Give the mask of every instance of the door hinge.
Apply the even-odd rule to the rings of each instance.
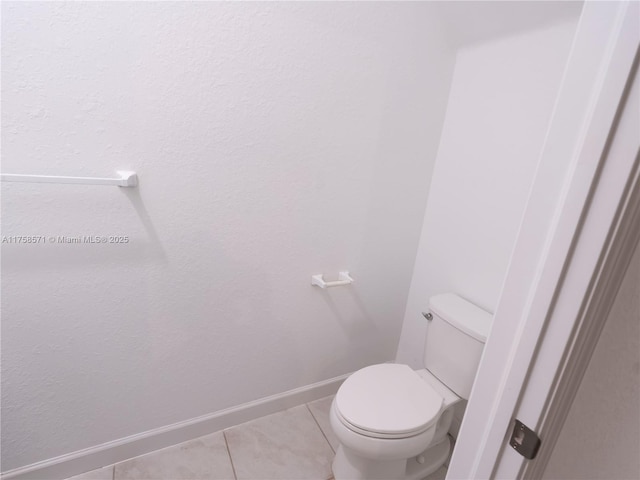
[[[525,458],[530,459],[535,458],[541,444],[541,440],[536,433],[521,422],[515,418],[515,425],[509,442],[512,447]]]

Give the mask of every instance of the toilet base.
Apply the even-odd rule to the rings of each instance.
[[[446,435],[442,440],[431,446],[424,452],[418,456],[405,459],[379,461],[358,456],[351,450],[340,445],[334,459],[332,467],[335,480],[421,480],[437,470],[444,464],[450,452],[451,446],[450,439]],[[424,458],[423,462],[419,463],[418,459]]]

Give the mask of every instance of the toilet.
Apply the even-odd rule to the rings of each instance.
[[[468,399],[492,319],[492,315],[455,294],[447,293],[431,297],[429,302],[428,329],[424,355],[424,368],[416,371],[404,364],[379,364],[366,367],[354,373],[346,379],[337,392],[330,409],[331,426],[340,442],[332,466],[335,480],[420,480],[440,468],[449,456],[451,445],[447,434],[452,422],[454,406],[463,399]]]

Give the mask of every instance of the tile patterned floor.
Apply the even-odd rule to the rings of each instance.
[[[331,464],[338,442],[329,424],[329,413],[332,397],[327,397],[316,401],[257,419],[228,429],[181,444],[160,450],[113,465],[79,475],[67,480],[278,480],[332,480]],[[428,480],[440,480],[445,478],[446,470],[442,468],[430,476]]]

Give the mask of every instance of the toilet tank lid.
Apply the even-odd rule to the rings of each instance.
[[[429,303],[429,307],[433,314],[437,315],[448,323],[481,342],[485,342],[491,326],[493,315],[477,306],[452,293],[435,295],[431,297]]]

